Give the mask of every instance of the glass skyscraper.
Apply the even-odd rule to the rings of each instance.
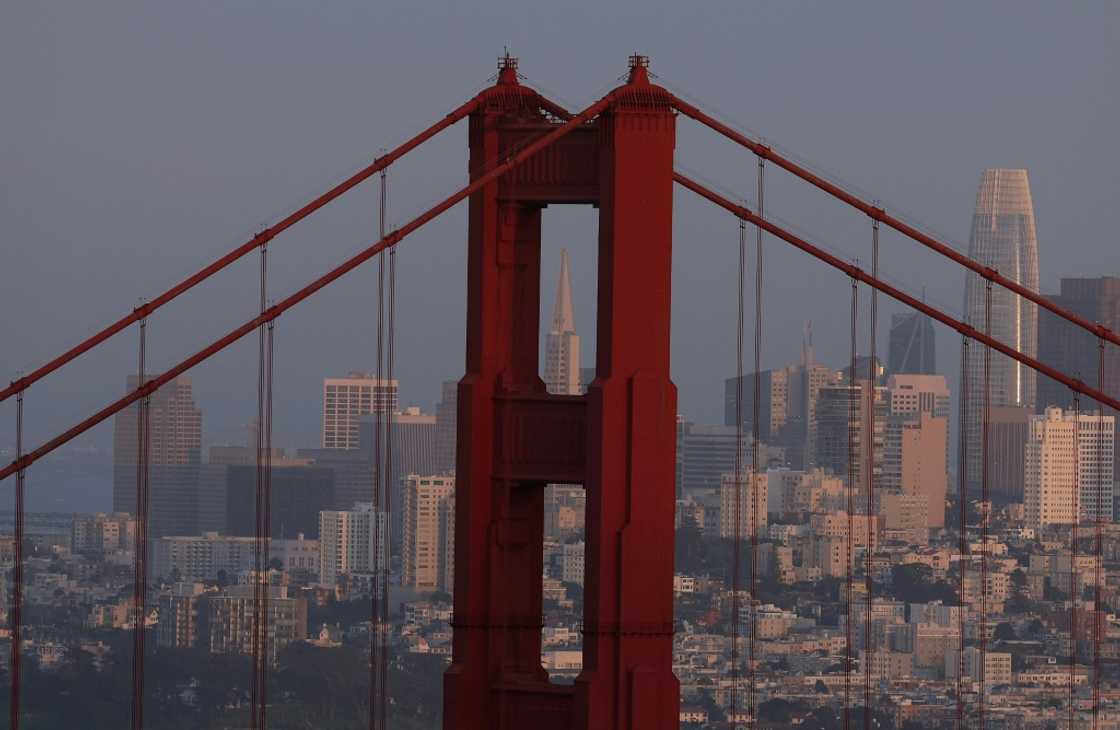
[[[1022,169],[988,169],[982,174],[973,219],[968,256],[1032,291],[1039,291],[1038,249],[1032,200],[1027,171]],[[1031,357],[1037,356],[1038,314],[1036,305],[997,285],[992,285],[990,336]],[[961,423],[968,429],[965,465],[969,485],[979,484],[981,479],[981,434],[984,397],[984,348],[974,342],[962,359],[962,377],[968,378],[968,396],[961,399]],[[1034,407],[1036,398],[1036,376],[1033,370],[1008,357],[993,351],[991,357],[990,402],[993,407]],[[966,276],[964,311],[966,322],[983,333],[986,325],[986,281],[971,271]]]

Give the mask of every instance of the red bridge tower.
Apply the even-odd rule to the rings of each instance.
[[[678,727],[679,684],[672,672],[676,388],[670,380],[670,308],[675,118],[669,93],[648,81],[646,58],[633,56],[628,83],[612,92],[608,109],[470,197],[466,371],[459,385],[453,662],[445,675],[444,726],[446,730],[665,730]],[[549,204],[590,204],[599,208],[598,312],[595,378],[585,396],[549,395],[539,374],[541,210]],[[573,686],[551,684],[541,664],[543,487],[550,482],[583,484],[587,494],[583,670]],[[515,59],[504,60],[492,100],[470,116],[470,174],[474,180],[520,146],[557,125],[535,92],[518,84]]]

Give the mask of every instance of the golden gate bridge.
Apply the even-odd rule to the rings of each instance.
[[[273,346],[273,325],[280,316],[371,260],[378,261],[377,367],[393,368],[395,249],[406,238],[466,199],[469,205],[466,367],[459,389],[453,657],[444,682],[444,728],[601,728],[664,729],[678,726],[679,688],[672,671],[674,498],[676,392],[669,369],[673,185],[696,194],[739,221],[736,415],[742,413],[749,227],[755,230],[753,371],[760,372],[765,234],[829,266],[850,281],[852,377],[856,367],[859,286],[870,290],[873,339],[877,296],[882,294],[958,332],[964,345],[1007,356],[1106,408],[1120,409],[1120,398],[1104,392],[1103,349],[1120,343],[1120,335],[1056,304],[788,158],[657,84],[643,55],[631,56],[626,81],[583,110],[570,111],[523,83],[514,57],[501,58],[495,83],[410,139],[220,258],[0,391],[0,400],[17,399],[17,456],[0,470],[0,479],[15,478],[14,563],[11,586],[10,728],[19,729],[26,470],[41,458],[130,406],[138,404],[137,521],[133,602],[136,616],[146,615],[148,569],[146,403],[156,390],[245,337],[258,333],[257,570],[268,564]],[[595,376],[585,396],[549,395],[538,375],[541,209],[556,204],[594,205],[599,215],[598,339]],[[543,484],[552,482],[583,484],[588,496],[583,670],[572,686],[551,684],[540,663]],[[380,239],[291,294],[269,304],[267,251],[280,234],[374,176],[380,178]],[[254,251],[260,256],[259,313],[160,374],[148,372],[145,332],[152,313]],[[137,387],[53,438],[28,449],[23,439],[24,396],[42,379],[134,325],[138,331]],[[767,166],[800,179],[867,216],[873,249],[869,271],[767,219],[762,208]],[[884,280],[879,273],[879,230],[885,226],[981,277],[987,286],[987,326],[980,330]],[[990,336],[991,290],[1001,286],[1096,337],[1101,355],[1097,384],[1086,383]],[[469,183],[398,228],[386,229],[386,173],[392,164],[445,129],[468,119]],[[758,170],[755,210],[716,191],[674,168],[676,124],[682,116],[696,122],[750,152]],[[736,489],[732,620],[731,723],[755,725],[759,674],[753,625],[747,632],[744,658],[739,618],[744,592],[752,611],[758,577],[757,550],[750,550],[742,586],[741,542],[758,543],[757,524],[741,531],[741,489]],[[387,569],[371,599],[369,727],[387,727]],[[257,578],[253,620],[253,674],[250,725],[263,730],[268,724],[268,593]],[[847,621],[843,726],[871,724],[871,662],[864,661],[862,682],[855,675],[853,625]],[[131,727],[144,728],[144,629],[139,619],[134,629]],[[966,698],[961,671],[957,673],[957,727],[986,725],[984,678],[973,702]],[[1093,727],[1100,722],[1101,595],[1098,579],[1093,614]],[[960,434],[987,449],[990,366],[980,382],[961,385],[984,390],[985,410],[980,434]],[[979,516],[981,572],[987,574],[988,509]],[[758,396],[755,392],[750,474],[758,472]],[[847,547],[847,612],[852,615],[854,565],[850,538]],[[735,479],[743,479],[743,419],[738,417]],[[376,449],[388,455],[392,424],[378,424]],[[868,622],[874,590],[869,549],[865,571]],[[870,515],[876,489],[870,468],[862,485]],[[960,552],[966,556],[965,494],[961,494]],[[380,510],[391,510],[379,481],[371,490]],[[980,653],[986,652],[985,601],[981,601]],[[988,504],[987,466],[981,475],[981,504]],[[1094,543],[1100,569],[1101,523],[1097,517]],[[849,536],[856,506],[848,504]],[[1071,655],[1070,720],[1074,711]]]

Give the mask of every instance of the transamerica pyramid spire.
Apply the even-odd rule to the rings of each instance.
[[[575,333],[574,311],[572,301],[569,259],[567,249],[561,249],[561,262],[551,330],[549,334]]]
[[[580,341],[575,329],[569,260],[567,249],[561,249],[561,263],[551,328],[546,338],[544,380],[549,393],[565,395],[575,395],[581,393],[580,376]]]

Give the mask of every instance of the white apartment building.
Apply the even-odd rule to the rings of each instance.
[[[164,536],[155,542],[154,564],[156,576],[167,578],[176,575],[180,581],[214,580],[223,573],[231,584],[243,573],[256,569],[256,540],[252,537],[223,536],[216,532],[207,532],[197,536]],[[296,539],[271,539],[269,546],[269,559],[280,563],[281,569],[287,572],[305,571],[310,574],[319,574],[319,541],[304,538],[302,534]]]
[[[334,449],[356,449],[360,446],[359,417],[374,413],[393,413],[397,410],[398,380],[378,379],[371,373],[352,372],[346,377],[324,379],[323,387],[322,434],[322,447]]]
[[[404,490],[402,551],[403,585],[421,591],[451,591],[453,587],[454,539],[454,501],[455,477],[451,475],[413,475],[406,477]]]
[[[582,585],[584,581],[585,549],[585,543],[581,541],[562,545],[561,558],[561,565],[562,581]]]
[[[389,540],[385,512],[374,512],[372,503],[357,503],[352,510],[333,510],[319,512],[319,546],[320,584],[330,587],[336,586],[340,575],[358,573],[374,573],[386,566],[386,546]]]
[[[1024,498],[1027,526],[1035,528],[1055,524],[1071,524],[1079,517],[1081,521],[1112,520],[1115,418],[1111,416],[1098,417],[1095,413],[1074,414],[1056,407],[1048,407],[1044,414],[1030,418],[1024,463]]]

